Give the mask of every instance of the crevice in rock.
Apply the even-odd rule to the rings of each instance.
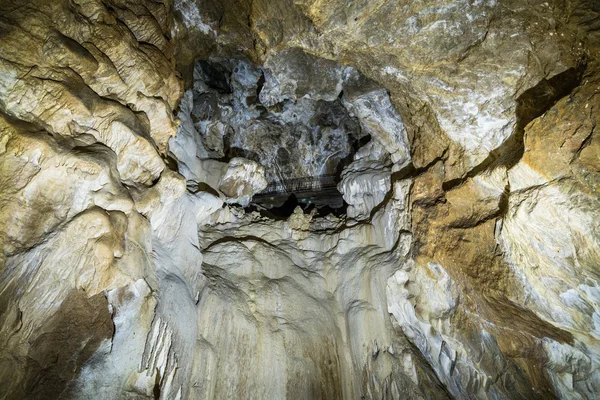
[[[248,241],[252,241],[260,243],[267,246],[267,247],[271,247],[275,248],[277,246],[272,243],[262,238],[257,236],[245,235],[246,236],[230,237],[225,237],[214,241],[202,249],[202,251],[206,251],[217,245],[225,243],[238,243]]]
[[[231,94],[230,79],[230,73],[221,65],[205,60],[199,60],[196,65],[199,66],[197,70],[201,76],[203,82],[207,84],[211,88],[216,90],[222,94]]]
[[[265,76],[264,71],[262,71],[259,78],[257,82],[256,97],[258,99],[265,83]]]
[[[160,382],[161,380],[159,370],[158,372],[158,368],[156,371],[156,375],[152,393],[153,394],[153,398],[156,400],[160,399],[161,390],[160,389],[161,384]]]

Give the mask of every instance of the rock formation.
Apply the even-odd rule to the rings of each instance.
[[[0,399],[600,399],[600,77],[600,4],[594,0],[410,0],[406,1],[294,0],[2,0],[0,12]],[[270,183],[325,176],[335,179],[345,209],[287,201],[287,215],[254,200]]]

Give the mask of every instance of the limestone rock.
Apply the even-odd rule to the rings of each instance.
[[[518,273],[524,288],[524,295],[514,297],[515,301],[532,310],[542,318],[572,333],[576,340],[571,344],[562,344],[548,340],[543,343],[549,359],[548,373],[557,392],[564,398],[574,393],[581,398],[593,398],[598,391],[596,374],[598,329],[597,288],[597,267],[600,261],[600,235],[596,222],[600,206],[598,195],[598,157],[592,163],[586,155],[597,151],[596,139],[597,133],[592,127],[597,125],[598,116],[589,111],[589,107],[598,107],[598,80],[591,80],[578,88],[567,98],[563,99],[539,119],[525,128],[525,151],[522,159],[509,172],[508,176],[512,191],[508,201],[508,210],[498,235],[499,243],[503,246],[509,266]]]
[[[2,59],[2,110],[9,115],[38,125],[57,135],[77,138],[84,135],[110,148],[117,154],[119,171],[124,181],[131,183],[139,182],[148,184],[158,176],[164,167],[156,148],[164,153],[169,136],[174,136],[177,127],[172,112],[181,94],[181,86],[173,70],[168,45],[163,36],[167,28],[168,8],[162,8],[133,6],[136,12],[128,11],[125,1],[122,8],[108,8],[100,1],[89,1],[70,8],[64,3],[35,2],[12,13],[11,19],[3,23],[7,34],[3,36],[0,52]],[[13,9],[16,3],[10,1],[2,6],[5,11]],[[126,22],[118,24],[119,18]]]
[[[349,218],[365,219],[369,217],[372,210],[382,202],[391,188],[391,170],[376,162],[367,162],[359,160],[349,165],[342,175],[342,179],[338,186],[340,191],[343,195],[344,199],[348,205],[347,214]]]
[[[449,171],[451,178],[461,175],[481,162],[512,135],[517,122],[515,98],[543,78],[553,76],[574,66],[585,50],[571,32],[559,32],[562,16],[558,6],[556,16],[550,3],[539,1],[522,8],[515,3],[484,1],[474,3],[458,0],[441,5],[434,1],[410,2],[399,8],[395,2],[383,0],[371,3],[310,1],[288,2],[286,7],[269,6],[266,0],[254,4],[251,17],[266,58],[285,48],[299,47],[313,54],[343,60],[386,87],[396,97],[408,98],[409,106],[403,107],[407,117],[418,114],[414,108],[431,107],[434,117],[424,128],[433,131],[438,123],[451,142],[448,146],[456,171]],[[486,65],[495,65],[499,68],[487,69]],[[530,54],[538,61],[531,62]],[[465,163],[454,158],[465,158]]]
[[[113,0],[27,1],[4,0],[0,10],[0,399],[234,399],[423,399],[600,398],[600,228],[600,143],[598,137],[600,98],[600,10],[595,0],[434,1],[266,0]],[[270,183],[283,184],[297,178],[322,179],[334,181],[347,204],[336,211],[289,199],[285,206],[268,209],[250,201]],[[335,187],[309,186],[310,196],[330,196]]]
[[[407,165],[410,161],[410,153],[406,130],[403,121],[391,103],[388,93],[383,89],[376,89],[372,91],[344,97],[344,102],[349,111],[358,117],[363,130],[382,145],[391,156],[391,160],[401,168]]]
[[[311,98],[309,99],[332,101],[336,99],[342,90],[344,68],[332,61],[317,57],[306,53],[301,48],[294,48],[271,55],[265,62],[265,84],[260,93],[260,100],[263,105],[270,107],[289,99]]]
[[[241,158],[233,158],[228,164],[227,169],[220,181],[219,190],[229,197],[227,201],[243,205],[247,205],[254,194],[259,192],[267,187],[267,182],[265,178],[265,170],[263,166],[253,161]]]

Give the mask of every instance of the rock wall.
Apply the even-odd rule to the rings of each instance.
[[[3,1],[0,6],[0,398],[5,399],[232,399],[413,399],[600,398],[600,227],[600,113],[600,6],[593,0],[432,1],[266,0],[210,1],[102,0]],[[289,218],[277,219],[241,208],[274,177],[328,171],[346,159],[338,188],[348,205],[346,216],[321,216],[297,208]],[[351,149],[351,142],[369,135],[372,140],[359,149]]]

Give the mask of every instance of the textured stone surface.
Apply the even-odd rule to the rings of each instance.
[[[248,205],[249,201],[254,194],[264,190],[267,186],[267,182],[265,178],[265,172],[263,166],[255,162],[241,158],[236,157],[229,162],[226,170],[219,184],[219,190],[229,197],[228,202],[238,203],[244,206]]]
[[[347,212],[347,216],[351,218],[364,219],[368,218],[375,207],[382,203],[391,189],[391,168],[386,163],[385,150],[377,143],[374,141],[361,148],[355,156],[355,161],[348,166],[343,172],[341,181],[338,186],[339,190],[343,195],[345,201],[348,205]]]
[[[210,0],[130,0],[10,1],[0,3],[0,399],[200,399],[434,399],[457,398],[490,399],[595,399],[600,397],[600,229],[600,119],[600,8],[595,0],[432,1]],[[348,209],[333,215],[297,207],[287,218],[241,208],[271,180],[336,173]]]
[[[179,170],[189,178],[190,162],[194,157],[200,159],[225,159],[237,156],[249,158],[265,166],[268,181],[293,179],[322,175],[338,175],[369,136],[391,154],[391,160],[400,168],[410,163],[410,151],[404,123],[393,106],[386,91],[367,79],[354,69],[345,67],[329,60],[309,55],[299,49],[292,49],[268,61],[262,68],[242,60],[217,58],[197,63],[194,70],[194,88],[185,94],[179,115],[182,120],[180,135],[172,140],[171,151],[184,165]]]
[[[279,64],[274,63],[262,69],[253,64],[241,60],[217,59],[197,63],[194,74],[194,89],[185,95],[187,104],[180,114],[185,135],[196,137],[197,158],[228,158],[240,156],[252,159],[266,167],[268,181],[281,180],[334,173],[342,167],[341,162],[353,153],[361,134],[358,121],[352,117],[337,98],[342,89],[342,67],[330,61],[319,59],[324,65],[318,67],[305,59],[309,56],[299,50],[282,57]],[[337,76],[337,80],[333,83],[324,78],[322,84],[314,87],[308,85],[308,81],[317,74],[316,70]],[[179,150],[178,146],[172,149],[176,157],[185,161],[189,148]],[[313,70],[305,70],[308,65],[313,65]],[[285,71],[293,71],[294,75],[288,75]],[[175,138],[173,143],[179,143],[181,139]],[[282,66],[283,61],[291,64]]]

